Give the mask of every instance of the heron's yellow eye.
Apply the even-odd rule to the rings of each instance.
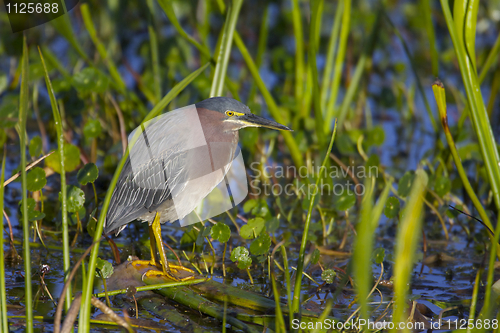
[[[234,116],[234,112],[232,111],[226,111],[226,115],[230,117]]]

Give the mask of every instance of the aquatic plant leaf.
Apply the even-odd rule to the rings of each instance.
[[[181,238],[180,243],[183,244],[191,244],[195,242],[196,242],[198,233],[195,229],[190,226],[191,228],[185,231]]]
[[[355,195],[353,191],[347,190],[349,191],[343,191],[343,193],[339,196],[337,198],[334,205],[337,210],[342,211],[346,211],[353,207],[356,201],[356,199]]]
[[[27,204],[28,210],[27,208],[28,217],[28,221],[31,222],[40,220],[44,218],[45,214],[39,211],[35,210],[36,205],[36,201],[32,198],[27,198]],[[19,207],[21,208],[22,206],[22,199],[19,203]],[[22,208],[21,210],[20,208],[21,216],[22,214]]]
[[[378,155],[376,154],[372,154],[365,163],[366,177],[378,177],[378,171],[380,167],[380,160]]]
[[[243,211],[246,213],[250,212],[258,203],[256,199],[250,199],[245,202],[243,206]]]
[[[274,217],[269,220],[268,219],[265,223],[266,230],[270,233],[273,233],[277,231],[279,227],[280,223],[278,218],[276,217]]]
[[[322,280],[328,284],[332,284],[334,279],[336,275],[336,272],[332,269],[326,269],[328,270],[324,270],[321,275]]]
[[[245,269],[249,267],[251,265],[252,261],[251,257],[249,255],[249,251],[244,247],[240,246],[232,250],[230,259],[234,262],[237,262],[237,267],[241,269]]]
[[[320,253],[319,249],[316,248],[313,253],[311,257],[311,264],[313,265],[317,264],[320,258]]]
[[[99,271],[103,278],[107,279],[108,278],[113,274],[114,270],[114,269],[111,263],[98,257],[96,263],[96,270],[100,270]],[[95,272],[96,277],[100,277],[99,276],[98,272]]]
[[[248,223],[240,228],[240,236],[245,239],[252,239],[258,236],[264,228],[265,227],[265,223],[264,219],[263,219],[259,217],[252,219],[248,220]]]
[[[338,135],[335,141],[335,144],[343,156],[344,155],[349,155],[351,154],[356,153],[355,146],[356,148],[355,142],[354,144],[348,134],[344,133],[345,134]]]
[[[406,197],[409,195],[412,184],[415,177],[415,175],[414,171],[407,171],[404,175],[400,180],[398,184],[398,194],[402,197]]]
[[[84,136],[88,139],[96,138],[97,137],[101,134],[102,130],[100,121],[96,119],[89,119],[85,125],[83,130]]]
[[[35,136],[30,140],[29,147],[29,152],[30,156],[34,157],[38,157],[41,154],[42,150],[42,140],[40,136]]]
[[[45,171],[41,168],[39,167],[35,167],[28,173],[27,178],[27,189],[32,192],[40,191],[46,184],[47,182]]]
[[[387,199],[386,205],[384,211],[384,215],[388,218],[393,218],[397,216],[399,212],[400,208],[400,204],[399,200],[395,197],[391,197]]]
[[[65,143],[63,150],[64,158],[64,168],[66,172],[70,172],[75,170],[79,166],[80,162],[80,153],[79,148],[72,144]],[[60,157],[57,151],[52,154],[45,159],[46,165],[55,171],[55,172],[59,173],[61,172],[60,163]]]
[[[270,211],[266,201],[264,200],[259,200],[257,205],[252,209],[251,213],[255,216],[262,217],[262,218],[269,217],[270,217]]]
[[[378,248],[374,250],[373,257],[375,261],[377,264],[381,264],[385,258],[385,249],[383,248]]]
[[[17,124],[18,118],[18,108],[16,104],[16,103],[10,101],[8,102],[4,102],[0,107],[0,128],[9,128],[13,127]]]
[[[78,182],[82,185],[85,185],[89,183],[93,183],[98,177],[99,173],[99,171],[97,167],[94,163],[87,163],[86,165],[79,170],[77,174],[77,178]]]
[[[221,222],[216,223],[211,229],[211,237],[216,240],[217,240],[222,243],[226,243],[229,240],[231,233],[229,226]]]
[[[442,197],[448,193],[451,189],[451,182],[448,177],[443,176],[438,178],[437,178],[434,185],[434,191],[441,197]]]
[[[70,186],[67,191],[67,211],[73,213],[77,212],[84,204],[85,200],[85,196],[83,191],[79,188],[75,186]],[[59,193],[59,198],[60,202],[62,200],[61,193],[60,191]]]
[[[368,136],[366,141],[370,144],[368,145],[374,145],[379,146],[384,142],[385,138],[385,132],[381,126],[375,126],[368,134]]]
[[[79,92],[83,94],[87,94],[91,92],[104,93],[107,88],[109,83],[109,79],[94,68],[87,67],[73,76],[73,83],[76,88]]]
[[[250,248],[250,252],[254,255],[258,256],[264,254],[268,252],[271,244],[271,239],[268,233],[266,232],[262,232],[251,244]]]

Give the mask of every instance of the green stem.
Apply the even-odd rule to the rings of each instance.
[[[293,26],[296,46],[295,44],[295,95],[296,101],[299,105],[302,105],[302,98],[304,91],[303,85],[304,75],[303,33],[301,18],[301,13],[300,9],[299,0],[292,0],[292,14]],[[299,114],[300,112],[300,106],[299,107]]]
[[[153,89],[155,98],[155,103],[161,99],[161,73],[160,69],[159,60],[158,39],[155,31],[154,18],[154,7],[153,0],[147,0],[147,5],[149,10],[148,21],[148,29],[150,40],[150,45],[152,68],[152,72],[154,80],[154,85]]]
[[[54,93],[48,73],[42,53],[39,48],[39,53],[44,70],[45,80],[51,103],[56,130],[57,135],[58,151],[60,161],[61,193],[61,207],[63,243],[63,259],[64,279],[65,282],[70,271],[70,256],[69,235],[69,231],[67,213],[67,192],[64,159],[64,137],[62,125],[62,120]],[[66,311],[69,310],[72,297],[71,284],[68,288],[66,295],[65,306]]]
[[[334,111],[342,74],[346,51],[348,38],[350,30],[351,0],[344,0],[344,8],[342,18],[342,28],[340,34],[339,49],[335,59],[334,74],[332,82],[332,86],[330,98],[328,102],[327,109],[326,117],[324,127],[325,131],[328,131],[331,127],[331,123],[333,119],[334,115]]]
[[[323,131],[323,114],[321,106],[321,100],[318,73],[316,61],[316,55],[318,48],[318,43],[321,26],[321,15],[323,10],[324,0],[313,0],[310,2],[311,18],[309,40],[309,51],[308,55],[309,71],[311,71],[312,87],[312,95],[314,108],[316,131],[318,142],[321,150],[324,146],[325,142],[325,131]]]
[[[3,235],[4,232],[3,227],[3,214],[0,218],[0,303],[1,323],[0,328],[2,328],[2,332],[9,332],[8,326],[7,307],[6,291],[5,274],[5,268],[4,251],[3,242],[4,244]],[[0,215],[3,211],[4,201],[4,178],[6,155],[6,147],[4,146],[3,152],[2,167],[0,177]]]
[[[21,165],[22,197],[23,242],[23,254],[25,281],[25,293],[24,297],[26,316],[26,331],[29,333],[33,332],[33,310],[32,293],[31,270],[31,263],[29,237],[30,224],[28,220],[27,193],[26,157],[26,125],[28,109],[28,79],[29,66],[28,59],[28,50],[26,42],[26,37],[24,34],[23,44],[22,67],[20,97],[19,120],[19,131],[20,143]]]
[[[231,53],[231,49],[238,16],[243,0],[232,0],[227,11],[226,19],[219,52],[210,94],[210,97],[218,96],[222,96],[229,58]]]
[[[307,243],[308,233],[310,225],[316,195],[318,191],[314,191],[311,197],[309,205],[308,212],[302,235],[302,239],[299,254],[295,284],[292,305],[293,314],[299,312],[300,298],[301,286],[302,278],[304,267],[305,255],[305,251]],[[335,122],[334,130],[333,130],[329,146],[322,164],[320,170],[324,168],[329,157],[334,141],[337,130],[337,123]],[[317,188],[321,178],[322,177],[318,176],[315,184],[315,188]]]

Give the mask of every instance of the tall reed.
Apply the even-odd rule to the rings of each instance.
[[[4,250],[4,241],[3,237],[4,233],[3,222],[4,194],[4,177],[5,167],[6,151],[6,147],[4,147],[0,177],[0,214],[3,214],[0,218],[0,317],[1,315],[0,322],[1,320],[0,326],[2,332],[8,332],[7,302],[6,293],[5,269]]]
[[[23,37],[23,51],[21,67],[21,81],[19,115],[19,130],[20,144],[21,166],[22,198],[22,204],[21,209],[22,215],[23,237],[23,253],[25,281],[25,293],[24,297],[26,316],[26,331],[29,333],[33,332],[33,312],[32,291],[31,268],[31,261],[29,237],[30,229],[30,224],[28,218],[27,193],[26,155],[26,125],[28,114],[29,91],[28,88],[29,58],[26,40],[26,36]]]
[[[52,86],[42,52],[38,49],[42,65],[44,70],[44,74],[46,85],[50,100],[56,129],[58,151],[59,157],[60,178],[61,184],[61,206],[63,246],[63,258],[64,278],[65,282],[70,271],[71,265],[70,261],[69,230],[69,226],[67,212],[67,190],[65,166],[65,161],[64,148],[65,142],[62,124],[62,120],[58,105]],[[66,295],[65,306],[66,311],[68,311],[71,303],[72,297],[71,285],[69,285]]]

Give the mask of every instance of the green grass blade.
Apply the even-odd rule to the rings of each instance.
[[[292,304],[292,311],[295,313],[299,312],[300,299],[300,295],[302,284],[301,284],[303,275],[305,256],[305,250],[307,245],[309,229],[311,221],[312,213],[314,206],[315,198],[318,191],[314,191],[311,196],[310,202],[306,219],[304,226],[298,260]],[[330,154],[335,138],[337,130],[337,123],[335,123],[334,129],[331,136],[331,139],[322,164],[320,170],[324,169]],[[315,187],[317,190],[319,182],[322,177],[318,176],[316,180]]]
[[[431,59],[432,73],[436,78],[439,74],[439,56],[436,47],[436,40],[434,26],[432,20],[432,9],[430,0],[421,0],[423,18],[425,22],[425,26],[429,47]]]
[[[39,48],[40,57],[44,69],[44,73],[47,90],[49,95],[56,129],[57,137],[58,151],[60,163],[61,199],[62,197],[61,206],[62,225],[63,263],[65,281],[70,271],[70,256],[68,219],[67,214],[67,191],[65,170],[64,161],[64,147],[65,143],[62,125],[62,119],[59,111],[58,106],[43,56],[43,55]],[[68,311],[71,304],[72,297],[71,286],[70,284],[66,293],[65,306],[66,311]]]
[[[342,28],[340,34],[339,49],[335,59],[334,76],[332,82],[332,87],[331,92],[327,106],[326,117],[324,127],[325,131],[328,131],[331,127],[331,123],[333,119],[334,115],[334,111],[342,74],[346,51],[348,38],[350,30],[351,1],[352,0],[344,0],[344,8],[342,18]]]
[[[295,44],[295,94],[296,102],[302,104],[302,98],[304,90],[303,84],[304,76],[304,61],[303,30],[301,18],[301,13],[300,9],[299,0],[292,0],[292,14],[293,26],[296,46]]]
[[[404,209],[404,214],[399,226],[396,239],[394,274],[394,290],[395,306],[393,318],[394,326],[397,327],[398,323],[405,322],[407,316],[406,311],[408,286],[416,257],[417,244],[421,234],[423,213],[423,201],[428,178],[424,170],[420,169],[416,171],[416,175],[409,198]]]
[[[88,277],[83,289],[82,296],[82,301],[80,310],[79,327],[79,332],[88,332],[90,320],[90,302],[93,291],[94,273],[96,268],[97,258],[99,250],[99,244],[96,244],[92,250],[89,261]],[[144,123],[158,115],[180,92],[206,69],[209,65],[208,63],[189,75],[175,86],[169,92],[148,114],[145,118],[142,123]],[[102,206],[100,215],[96,226],[96,230],[94,236],[94,241],[99,242],[103,232],[103,227],[113,191],[116,185],[119,176],[122,170],[128,155],[128,149],[120,161],[109,186]]]
[[[83,50],[80,43],[75,36],[70,20],[69,15],[63,15],[51,21],[51,23],[54,27],[71,45],[75,49],[79,56],[81,56],[86,62],[90,62],[90,60]]]
[[[378,225],[379,220],[386,202],[391,186],[390,182],[387,183],[374,209],[373,204],[374,185],[375,183],[374,178],[367,178],[365,185],[365,191],[366,195],[363,199],[361,211],[361,220],[357,227],[357,235],[352,259],[357,291],[358,291],[358,298],[361,308],[361,318],[368,319],[368,296],[370,291],[372,279],[372,273],[371,264],[375,231]]]
[[[211,59],[210,51],[205,47],[196,41],[194,38],[187,34],[180,24],[176,17],[173,9],[171,0],[157,0],[161,7],[172,24],[179,34],[198,49],[202,54]]]
[[[323,131],[323,113],[321,107],[320,93],[318,73],[316,61],[316,55],[318,50],[318,46],[322,14],[324,4],[324,0],[312,0],[310,3],[311,15],[311,19],[309,41],[309,52],[308,56],[309,70],[312,76],[312,95],[315,115],[316,133],[319,146],[323,147],[325,143],[325,131]]]
[[[152,72],[154,80],[154,95],[155,99],[154,104],[156,104],[161,98],[161,88],[162,84],[160,67],[159,60],[158,38],[155,29],[154,12],[155,14],[153,0],[147,0],[148,10],[149,8],[148,23],[148,29],[150,41],[150,45],[152,68]]]
[[[335,53],[340,32],[341,24],[341,19],[343,11],[344,5],[344,1],[338,1],[335,14],[334,22],[332,26],[325,65],[325,69],[323,75],[321,89],[321,107],[326,116],[326,109],[327,105],[328,97],[331,87],[332,74],[334,65],[335,57]]]
[[[380,24],[382,12],[382,9],[380,9],[377,16],[376,20],[371,30],[372,32],[364,50],[356,65],[356,69],[353,75],[340,109],[338,119],[338,124],[339,128],[342,128],[343,123],[347,115],[349,109],[354,98],[356,92],[360,84],[362,76],[365,70],[366,63],[371,56],[375,46],[378,35],[378,31]]]
[[[6,287],[5,274],[4,245],[4,241],[3,237],[4,233],[3,226],[3,219],[4,195],[4,176],[5,168],[6,152],[6,148],[4,148],[0,178],[0,214],[2,214],[0,218],[0,283],[0,303],[1,323],[0,328],[2,328],[2,332],[8,332],[9,330],[8,325],[7,308]]]
[[[229,58],[231,53],[233,38],[240,9],[243,1],[241,0],[232,0],[227,11],[226,20],[222,37],[220,49],[218,53],[218,57],[210,93],[210,97],[218,96],[222,96]]]
[[[23,242],[23,254],[25,281],[25,293],[24,297],[26,316],[26,331],[30,333],[33,332],[33,310],[32,293],[31,270],[31,263],[29,239],[30,228],[30,224],[28,220],[27,193],[26,157],[26,125],[28,114],[28,104],[29,100],[28,81],[29,65],[28,60],[29,56],[26,41],[26,36],[24,36],[23,44],[22,67],[20,97],[19,120],[20,153],[21,157],[21,171],[22,193],[22,208]]]
[[[114,63],[107,53],[106,49],[103,44],[100,40],[95,29],[94,25],[92,21],[91,15],[88,4],[84,2],[80,7],[84,24],[99,54],[108,68],[110,74],[116,84],[121,91],[125,91],[126,87],[124,82],[121,77]]]
[[[485,62],[483,66],[482,67],[479,77],[479,83],[481,84],[486,76],[493,63],[498,60],[498,55],[500,52],[500,33],[497,38],[493,47],[489,53]]]
[[[284,124],[284,120],[273,97],[267,88],[259,73],[258,69],[250,55],[239,34],[236,31],[234,35],[234,40],[242,55],[253,78],[256,82],[257,86],[261,92],[262,95],[273,118],[278,122]],[[286,131],[280,133],[284,138],[293,160],[296,167],[304,166],[304,163],[302,155],[295,140],[290,132]]]
[[[464,47],[465,44],[463,40],[466,36],[463,32],[456,30],[457,25],[460,27],[475,30],[475,26],[473,27],[468,24],[467,27],[458,23],[464,22],[464,18],[459,16],[452,18],[447,0],[441,0],[444,14],[456,53],[470,108],[470,117],[479,143],[480,149],[486,169],[493,196],[497,210],[500,210],[500,167],[500,157],[484,103],[477,79],[477,74],[473,69],[472,63]],[[460,1],[456,1],[455,6],[455,15],[463,14],[465,17],[465,12],[460,5]],[[497,229],[499,229],[500,225],[497,225]]]
[[[261,66],[264,53],[266,49],[268,39],[269,23],[268,25],[269,13],[269,6],[267,6],[262,17],[262,21],[261,23],[258,41],[257,53],[255,59],[255,63],[258,69]],[[256,90],[256,85],[254,80],[251,85],[248,100],[253,102]]]

